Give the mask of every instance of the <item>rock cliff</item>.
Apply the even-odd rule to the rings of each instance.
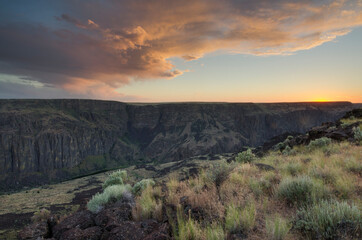
[[[129,104],[111,101],[81,100],[0,100],[0,190],[7,190],[19,186],[45,183],[83,175],[109,168],[148,162],[164,162],[178,160],[198,155],[232,152],[236,152],[245,146],[257,146],[277,135],[287,132],[303,132],[326,121],[334,121],[354,106],[350,102],[327,103],[282,103],[264,104],[242,103],[173,103],[151,104]]]

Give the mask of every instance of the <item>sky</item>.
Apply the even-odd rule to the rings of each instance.
[[[341,101],[362,102],[362,0],[207,0],[186,0],[180,1],[158,0],[39,0],[35,1],[19,0],[1,0],[0,5],[0,98],[78,98],[112,100],[131,102],[286,102],[311,101]]]

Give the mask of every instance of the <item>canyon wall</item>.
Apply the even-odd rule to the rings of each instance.
[[[236,152],[245,146],[258,146],[274,136],[287,132],[303,132],[326,121],[333,121],[340,117],[347,111],[353,108],[353,104],[347,102],[325,103],[278,103],[264,104],[242,103],[172,103],[150,104],[132,104],[110,101],[84,100],[73,100],[0,100],[0,188],[5,190],[19,186],[45,183],[49,181],[58,181],[87,174],[109,168],[149,162],[165,162],[179,160],[198,155]]]

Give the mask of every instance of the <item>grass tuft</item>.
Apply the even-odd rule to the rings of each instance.
[[[273,218],[267,218],[266,221],[266,230],[268,238],[272,240],[281,240],[285,239],[292,225],[286,220],[285,219],[278,216],[277,216]]]
[[[246,232],[252,229],[255,225],[256,210],[255,206],[252,202],[243,208],[233,205],[229,205],[226,210],[225,225],[225,229],[230,233]]]

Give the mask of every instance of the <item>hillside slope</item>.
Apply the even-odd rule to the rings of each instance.
[[[119,102],[87,100],[0,100],[0,187],[4,190],[18,186],[38,184],[50,181],[56,181],[86,174],[108,168],[148,162],[166,162],[178,160],[198,155],[237,152],[244,146],[257,146],[277,135],[287,132],[303,132],[323,122],[336,120],[353,107],[353,104],[347,102],[331,103],[286,103],[264,104],[242,103],[175,103],[153,104],[128,104]]]

